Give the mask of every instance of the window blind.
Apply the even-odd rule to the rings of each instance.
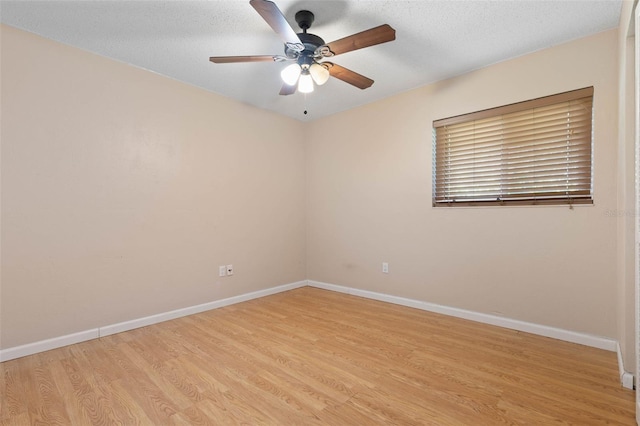
[[[440,120],[434,121],[433,206],[500,204],[567,204],[592,203],[592,114],[593,86],[556,95]]]

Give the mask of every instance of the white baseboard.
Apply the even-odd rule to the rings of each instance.
[[[262,297],[302,287],[307,285],[307,280],[279,286],[253,292],[215,301],[163,313],[136,319],[98,328],[100,337],[106,336],[162,322],[169,320],[203,312]]]
[[[626,371],[624,367],[624,363],[619,343],[616,343],[616,348],[618,363],[620,380],[623,387],[633,390],[634,388],[634,375]]]
[[[149,316],[79,332],[10,348],[0,350],[0,362],[6,361],[89,340],[150,325],[181,317],[198,313],[270,295],[306,286],[307,280],[270,288],[198,305]]]
[[[422,301],[395,296],[364,290],[309,280],[309,286],[320,288],[400,305],[451,316],[525,332],[575,343],[611,351],[617,351],[618,342],[612,339],[532,323],[462,309],[445,306]]]
[[[0,350],[0,362],[6,361],[62,347],[97,338],[99,337],[99,329],[97,328],[87,330],[75,333],[27,344],[2,350]]]

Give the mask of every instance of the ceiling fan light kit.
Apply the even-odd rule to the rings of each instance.
[[[302,66],[297,63],[287,65],[281,72],[281,77],[284,83],[290,86],[295,86],[298,82],[298,90],[304,93],[308,93],[313,90],[313,85],[311,91],[302,91],[300,85],[303,85],[303,77],[309,74],[314,83],[318,85],[322,85],[326,83],[330,76],[328,68],[318,63],[314,63],[310,66],[303,64]]]
[[[322,59],[355,50],[395,40],[395,30],[386,24],[361,32],[327,44],[321,37],[307,32],[314,20],[314,14],[307,10],[302,10],[296,13],[295,19],[303,33],[295,33],[276,4],[268,0],[251,0],[250,4],[262,17],[280,37],[284,43],[284,55],[236,56],[209,57],[212,63],[227,63],[272,61],[277,62],[296,61],[282,69],[280,76],[284,83],[279,95],[292,95],[296,90],[302,93],[311,93],[314,89],[314,84],[323,85],[332,76],[358,88],[365,89],[371,86],[374,81],[355,72],[330,62],[320,62]]]
[[[281,77],[284,82],[288,85],[295,85],[297,82],[302,70],[300,66],[296,63],[286,66],[281,72]]]
[[[299,79],[298,86],[298,90],[302,93],[309,93],[313,92],[314,89],[313,80],[308,70],[303,70]]]
[[[315,63],[310,66],[309,70],[312,77],[316,84],[321,85],[325,84],[328,80],[330,76],[330,72],[329,72],[328,68],[319,63]]]

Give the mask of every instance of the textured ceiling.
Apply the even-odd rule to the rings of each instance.
[[[305,9],[312,11],[316,18],[310,32],[318,35],[328,42],[386,23],[396,30],[396,41],[336,56],[331,61],[376,80],[374,85],[366,90],[360,90],[334,78],[311,94],[278,95],[281,85],[279,71],[288,64],[270,62],[229,64],[214,64],[208,61],[209,56],[283,54],[283,46],[279,38],[246,0],[204,1],[37,1],[26,0],[0,2],[0,18],[3,23],[176,79],[237,100],[305,121],[311,120],[378,100],[429,83],[455,76],[501,61],[615,27],[618,23],[622,0],[564,0],[454,1],[436,0],[414,1],[381,0],[363,1],[275,1],[293,28],[298,31],[294,16],[297,11]]]

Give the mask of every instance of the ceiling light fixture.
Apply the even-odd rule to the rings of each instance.
[[[301,73],[301,68],[299,64],[295,63],[284,68],[281,72],[281,78],[287,85],[292,86],[296,84]]]
[[[297,82],[297,89],[303,93],[311,93],[314,89],[314,83],[318,85],[323,85],[328,81],[330,74],[326,66],[316,62],[313,62],[310,66],[306,63],[300,64],[297,63],[291,64],[284,68],[281,72],[281,77],[284,83],[290,86],[294,86]]]
[[[326,67],[321,64],[313,62],[309,69],[311,75],[316,84],[321,85],[325,84],[328,80],[330,76],[330,72]]]
[[[312,75],[310,73],[308,69],[303,69],[300,76],[298,84],[298,90],[302,93],[310,93],[314,91],[314,87]]]
[[[214,63],[265,62],[278,62],[291,61],[292,63],[281,70],[281,77],[284,82],[279,94],[284,96],[291,95],[298,91],[308,93],[314,91],[314,85],[324,85],[331,76],[360,89],[365,89],[374,84],[373,80],[348,69],[328,61],[318,62],[336,55],[395,40],[395,30],[386,24],[345,37],[328,44],[320,37],[307,31],[314,21],[315,17],[311,11],[301,10],[295,14],[295,19],[302,32],[296,33],[280,10],[272,0],[250,0],[250,4],[281,38],[284,43],[284,55],[222,56],[213,56],[208,59]]]
[[[314,91],[314,83],[318,85],[322,85],[326,83],[330,76],[329,68],[331,64],[325,64],[317,62],[317,60],[333,55],[325,44],[324,40],[318,36],[307,32],[314,20],[314,15],[309,11],[303,10],[296,13],[295,19],[303,32],[296,35],[301,43],[298,47],[289,45],[285,43],[285,55],[284,60],[294,60],[295,63],[287,66],[281,72],[281,77],[285,84],[290,87],[294,91],[283,89],[280,94],[286,93],[289,94],[299,90],[302,93],[310,93]]]

